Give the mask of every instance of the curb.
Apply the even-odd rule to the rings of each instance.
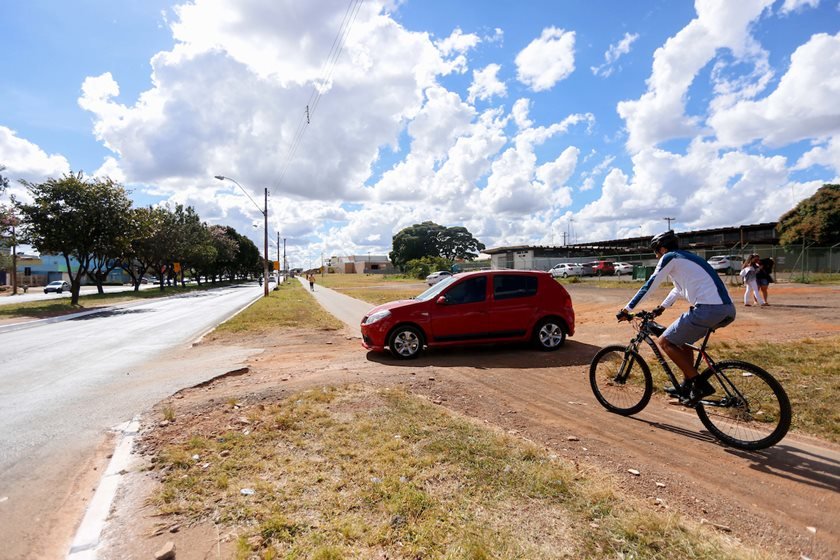
[[[130,421],[117,426],[114,430],[120,432],[120,437],[108,466],[87,509],[66,557],[67,560],[84,560],[96,558],[96,549],[100,543],[100,537],[110,511],[111,505],[128,466],[131,461],[131,452],[140,427],[139,417],[135,417]]]

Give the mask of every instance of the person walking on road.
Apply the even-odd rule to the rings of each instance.
[[[774,282],[772,275],[775,263],[773,258],[768,257],[764,259],[759,259],[759,269],[756,276],[757,284],[766,305],[769,305],[768,296],[768,288],[770,283]]]
[[[314,292],[315,278],[314,274],[310,273],[307,275],[307,279],[309,283],[310,289],[313,293]]]

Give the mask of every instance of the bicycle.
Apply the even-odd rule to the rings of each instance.
[[[756,365],[736,360],[714,361],[705,350],[714,329],[709,329],[700,347],[687,345],[697,351],[695,370],[704,361],[708,367],[699,375],[714,385],[715,393],[695,403],[680,402],[694,407],[701,422],[719,440],[733,447],[746,450],[757,450],[769,447],[781,441],[790,427],[792,412],[789,400],[781,384],[769,373]],[[680,387],[675,376],[653,339],[665,332],[665,327],[654,321],[656,313],[641,311],[630,315],[637,333],[627,346],[613,345],[604,347],[594,356],[590,366],[589,378],[595,397],[608,411],[627,416],[638,413],[646,407],[652,395],[653,383],[649,366],[639,352],[640,343],[646,342],[675,387]]]

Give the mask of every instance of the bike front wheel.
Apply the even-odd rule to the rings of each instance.
[[[653,385],[650,370],[643,358],[637,352],[618,345],[603,347],[594,357],[591,363],[589,376],[591,387],[596,398],[608,411],[623,415],[632,415],[644,409],[651,397]]]
[[[710,375],[709,380],[717,391],[696,406],[696,411],[703,425],[720,440],[733,447],[746,450],[764,449],[778,443],[786,434],[790,426],[792,415],[790,402],[781,384],[765,370],[752,364],[735,360],[716,363],[714,374],[707,370],[701,375]]]

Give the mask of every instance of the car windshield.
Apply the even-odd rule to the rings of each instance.
[[[455,280],[455,277],[447,275],[439,282],[414,298],[414,299],[422,301],[428,301],[434,298],[448,286],[452,284]]]

